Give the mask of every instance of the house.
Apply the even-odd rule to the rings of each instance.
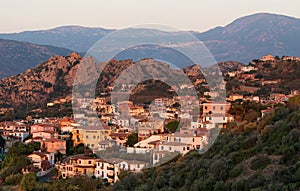
[[[215,124],[225,124],[231,122],[235,121],[234,120],[234,117],[232,115],[228,114],[225,114],[213,113],[211,114],[205,114],[204,113],[202,122],[207,122],[207,121],[212,123]]]
[[[128,134],[129,136],[128,132],[115,132],[113,133],[112,133],[109,135],[111,139],[115,141],[117,145],[121,146],[125,146],[125,144],[127,140]]]
[[[138,115],[145,112],[144,107],[142,106],[134,106],[130,107],[130,115],[134,116],[132,115]]]
[[[263,110],[261,110],[261,116],[262,118],[271,113],[274,112],[274,109],[270,108]]]
[[[163,142],[163,143],[159,145],[159,151],[177,152],[182,153],[180,154],[185,154],[194,148],[193,147],[191,144],[189,144],[178,142],[172,142],[167,141]]]
[[[267,85],[276,84],[281,83],[282,80],[280,79],[277,79],[273,80],[265,80],[260,83],[264,86],[265,85]]]
[[[148,138],[152,135],[152,130],[149,128],[144,128],[140,127],[138,130],[138,140],[139,142],[144,140]]]
[[[124,170],[132,172],[140,172],[141,170],[149,165],[149,163],[141,161],[135,160],[121,160],[121,162],[117,162],[116,164],[120,170]]]
[[[270,99],[270,100],[274,101],[278,103],[282,102],[288,99],[288,96],[287,96],[283,94],[275,93],[271,93],[269,97]]]
[[[32,138],[40,137],[44,139],[51,139],[53,136],[53,132],[49,131],[41,131],[37,132],[33,132],[32,134]]]
[[[244,98],[244,96],[240,94],[232,94],[234,95],[230,95],[229,98],[230,101],[241,100],[245,99]]]
[[[287,61],[300,61],[300,57],[290,56],[284,56],[283,55],[282,60]]]
[[[20,138],[21,141],[23,142],[25,138],[27,138],[29,136],[29,132],[19,131],[15,131],[7,133],[10,135],[8,136],[12,136]]]
[[[10,122],[8,122],[4,121],[6,122],[1,122],[0,125],[0,130],[3,130],[3,132],[8,131],[24,131],[26,132],[27,131],[27,127],[24,123],[12,122],[8,121]]]
[[[66,141],[64,140],[62,140],[54,138],[49,138],[51,139],[46,139],[44,142],[44,146],[48,152],[55,153],[55,152],[59,152],[63,154],[66,154]]]
[[[96,178],[103,178],[101,179],[107,180],[108,183],[114,183],[118,181],[119,170],[118,169],[117,165],[112,164],[105,161],[101,159],[100,159],[96,161],[95,174],[94,174]]]
[[[18,139],[20,139],[20,141],[24,141],[24,140],[29,134],[28,130],[27,132],[27,128],[26,124],[19,122],[1,122],[0,125],[0,132],[3,136],[7,136],[14,137]]]
[[[268,61],[275,61],[275,58],[271,55],[267,55],[263,56],[260,60],[265,62]]]
[[[34,138],[33,138],[25,140],[25,143],[36,142],[40,143],[41,147],[43,144],[43,142],[45,139],[41,137],[36,137]]]
[[[148,138],[141,141],[140,141],[134,145],[134,147],[145,148],[153,148],[156,146],[153,144],[149,144],[154,142],[156,141],[160,141],[164,140],[166,135],[162,134],[158,134],[160,135],[153,135]]]
[[[166,141],[173,142],[184,143],[190,145],[192,145],[192,147],[191,149],[199,150],[203,148],[203,138],[200,136],[195,136],[197,135],[193,134],[193,131],[189,131],[191,132],[176,132],[166,137]]]
[[[50,169],[50,167],[54,165],[54,153],[44,152],[34,152],[31,154],[27,155],[27,156],[31,161],[34,167],[40,170],[45,171],[49,169]]]
[[[48,124],[44,123],[46,124],[33,124],[30,128],[30,132],[31,134],[37,132],[50,132],[54,133],[55,131],[55,125],[53,124]]]
[[[96,126],[79,126],[81,127],[76,127],[72,132],[72,138],[74,146],[76,146],[81,143],[93,150],[98,150],[98,143],[103,140],[109,140],[111,139],[109,135],[110,135],[112,131],[112,127],[108,126],[102,126],[104,127]]]
[[[78,175],[85,175],[91,177],[95,174],[95,172],[96,162],[100,160],[99,158],[95,158],[84,156],[73,156],[69,158],[69,159],[62,163],[59,163],[55,164],[55,166],[58,170],[58,174],[64,179]]]
[[[253,66],[249,65],[250,66],[243,66],[241,69],[242,72],[249,72],[254,70],[258,70],[259,69]]]
[[[152,164],[154,165],[158,164],[158,163],[163,161],[164,158],[171,157],[170,152],[166,151],[159,151],[155,150],[154,152],[153,150],[152,157]]]
[[[117,146],[117,142],[114,140],[102,140],[104,141],[100,141],[98,144],[98,150],[100,151],[104,151],[110,149],[111,149],[115,146]]]
[[[209,102],[207,103],[203,103],[202,106],[202,112],[203,114],[214,113],[214,114],[217,113],[224,113],[228,112],[231,106],[231,104],[226,102]]]
[[[128,119],[118,119],[118,125],[125,127],[128,127],[130,124],[130,120]]]
[[[63,118],[59,120],[59,128],[61,132],[72,132],[72,130],[76,127],[80,126],[80,124],[75,122],[75,120],[70,118]]]

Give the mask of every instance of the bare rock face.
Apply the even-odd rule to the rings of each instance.
[[[80,55],[76,53],[73,53],[65,57],[61,56],[55,56],[51,58],[45,62],[39,65],[33,69],[29,69],[25,72],[16,76],[8,78],[2,79],[0,82],[0,105],[5,106],[13,106],[21,104],[42,104],[51,99],[55,98],[64,97],[71,93],[72,86],[74,77],[81,59]]]

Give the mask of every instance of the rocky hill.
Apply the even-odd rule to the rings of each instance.
[[[62,98],[71,97],[74,79],[80,63],[82,59],[78,53],[73,53],[68,56],[55,56],[34,68],[13,77],[2,79],[0,82],[0,103],[1,107],[9,108],[12,107],[17,108],[22,107],[24,111],[36,108],[46,107],[46,103]],[[96,96],[103,96],[104,91],[109,97],[112,87],[120,87],[120,85],[116,85],[116,81],[122,79],[121,85],[134,85],[139,84],[134,90],[122,90],[126,94],[131,93],[130,99],[138,103],[150,102],[157,97],[168,97],[174,95],[174,90],[166,83],[160,82],[156,80],[139,80],[144,77],[151,79],[157,79],[153,74],[160,76],[164,79],[172,79],[172,83],[180,85],[182,78],[178,78],[179,81],[174,81],[174,76],[179,76],[180,74],[178,70],[173,69],[166,64],[150,59],[144,59],[137,62],[130,60],[112,60],[105,64],[105,65],[98,79],[100,65],[93,64],[93,68],[87,68],[88,72],[84,81],[90,80],[93,75],[97,77]],[[270,93],[283,93],[288,94],[292,90],[296,90],[300,89],[299,83],[300,59],[296,57],[284,57],[267,61],[259,60],[253,60],[250,65],[246,66],[237,62],[223,62],[218,64],[224,75],[228,95],[237,93],[247,95],[257,95],[263,97],[268,97]],[[194,66],[187,66],[182,71],[191,79],[186,84],[197,81],[197,79],[205,79],[198,67]],[[196,86],[197,93],[201,95],[207,90],[201,86],[201,83]],[[241,71],[243,67],[251,67],[255,69],[245,72]],[[231,77],[226,74],[232,71],[236,75]]]
[[[293,90],[299,90],[300,88],[299,79],[300,81],[300,57],[283,57],[281,58],[277,57],[276,59],[270,60],[264,60],[256,59],[247,66],[253,69],[249,71],[242,71],[238,73],[233,77],[226,77],[227,85],[227,90],[229,94],[237,93],[239,94],[250,95],[248,94],[256,95],[267,98],[270,93],[278,93],[289,94]]]
[[[38,45],[25,42],[19,42],[17,41],[0,39],[0,79],[3,78],[18,74],[25,71],[29,68],[31,68],[55,55],[66,55],[71,53],[72,51],[62,48],[52,46]]]
[[[50,100],[60,97],[64,97],[70,93],[71,88],[73,84],[73,80],[76,73],[77,68],[81,58],[79,54],[73,53],[68,56],[55,56],[51,58],[45,62],[39,65],[32,69],[29,69],[25,72],[9,78],[2,79],[0,82],[0,105],[3,107],[7,107],[23,105],[27,105],[27,107],[32,108],[33,106],[44,105]]]

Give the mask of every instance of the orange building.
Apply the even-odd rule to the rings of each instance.
[[[53,124],[35,124],[30,127],[30,132],[31,134],[35,132],[50,132],[54,133],[55,131],[55,125]]]
[[[226,102],[212,102],[208,103],[203,103],[202,106],[203,106],[202,109],[202,113],[205,114],[224,114],[228,112],[231,106],[231,104]]]
[[[67,141],[58,139],[52,138],[51,139],[47,139],[44,141],[44,145],[47,151],[51,153],[59,151],[60,153],[65,154],[66,154],[66,142]]]

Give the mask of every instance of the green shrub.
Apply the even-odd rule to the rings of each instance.
[[[249,188],[249,190],[260,187],[260,186],[264,185],[265,181],[266,181],[264,176],[261,174],[255,173],[257,174],[252,175],[246,182],[245,184],[247,191]]]
[[[19,185],[23,176],[23,175],[19,173],[17,174],[16,174],[9,176],[5,178],[5,183],[8,185]]]
[[[284,168],[280,169],[276,171],[275,172],[272,179],[274,180],[272,181],[278,182],[287,183],[291,181],[292,179],[292,175],[288,169],[287,168]]]
[[[271,163],[271,159],[269,157],[265,156],[260,156],[255,159],[251,161],[251,166],[249,167],[253,170],[263,169],[268,165]]]
[[[240,191],[244,190],[245,184],[245,180],[238,180],[234,181],[231,185],[231,190],[234,191]]]

